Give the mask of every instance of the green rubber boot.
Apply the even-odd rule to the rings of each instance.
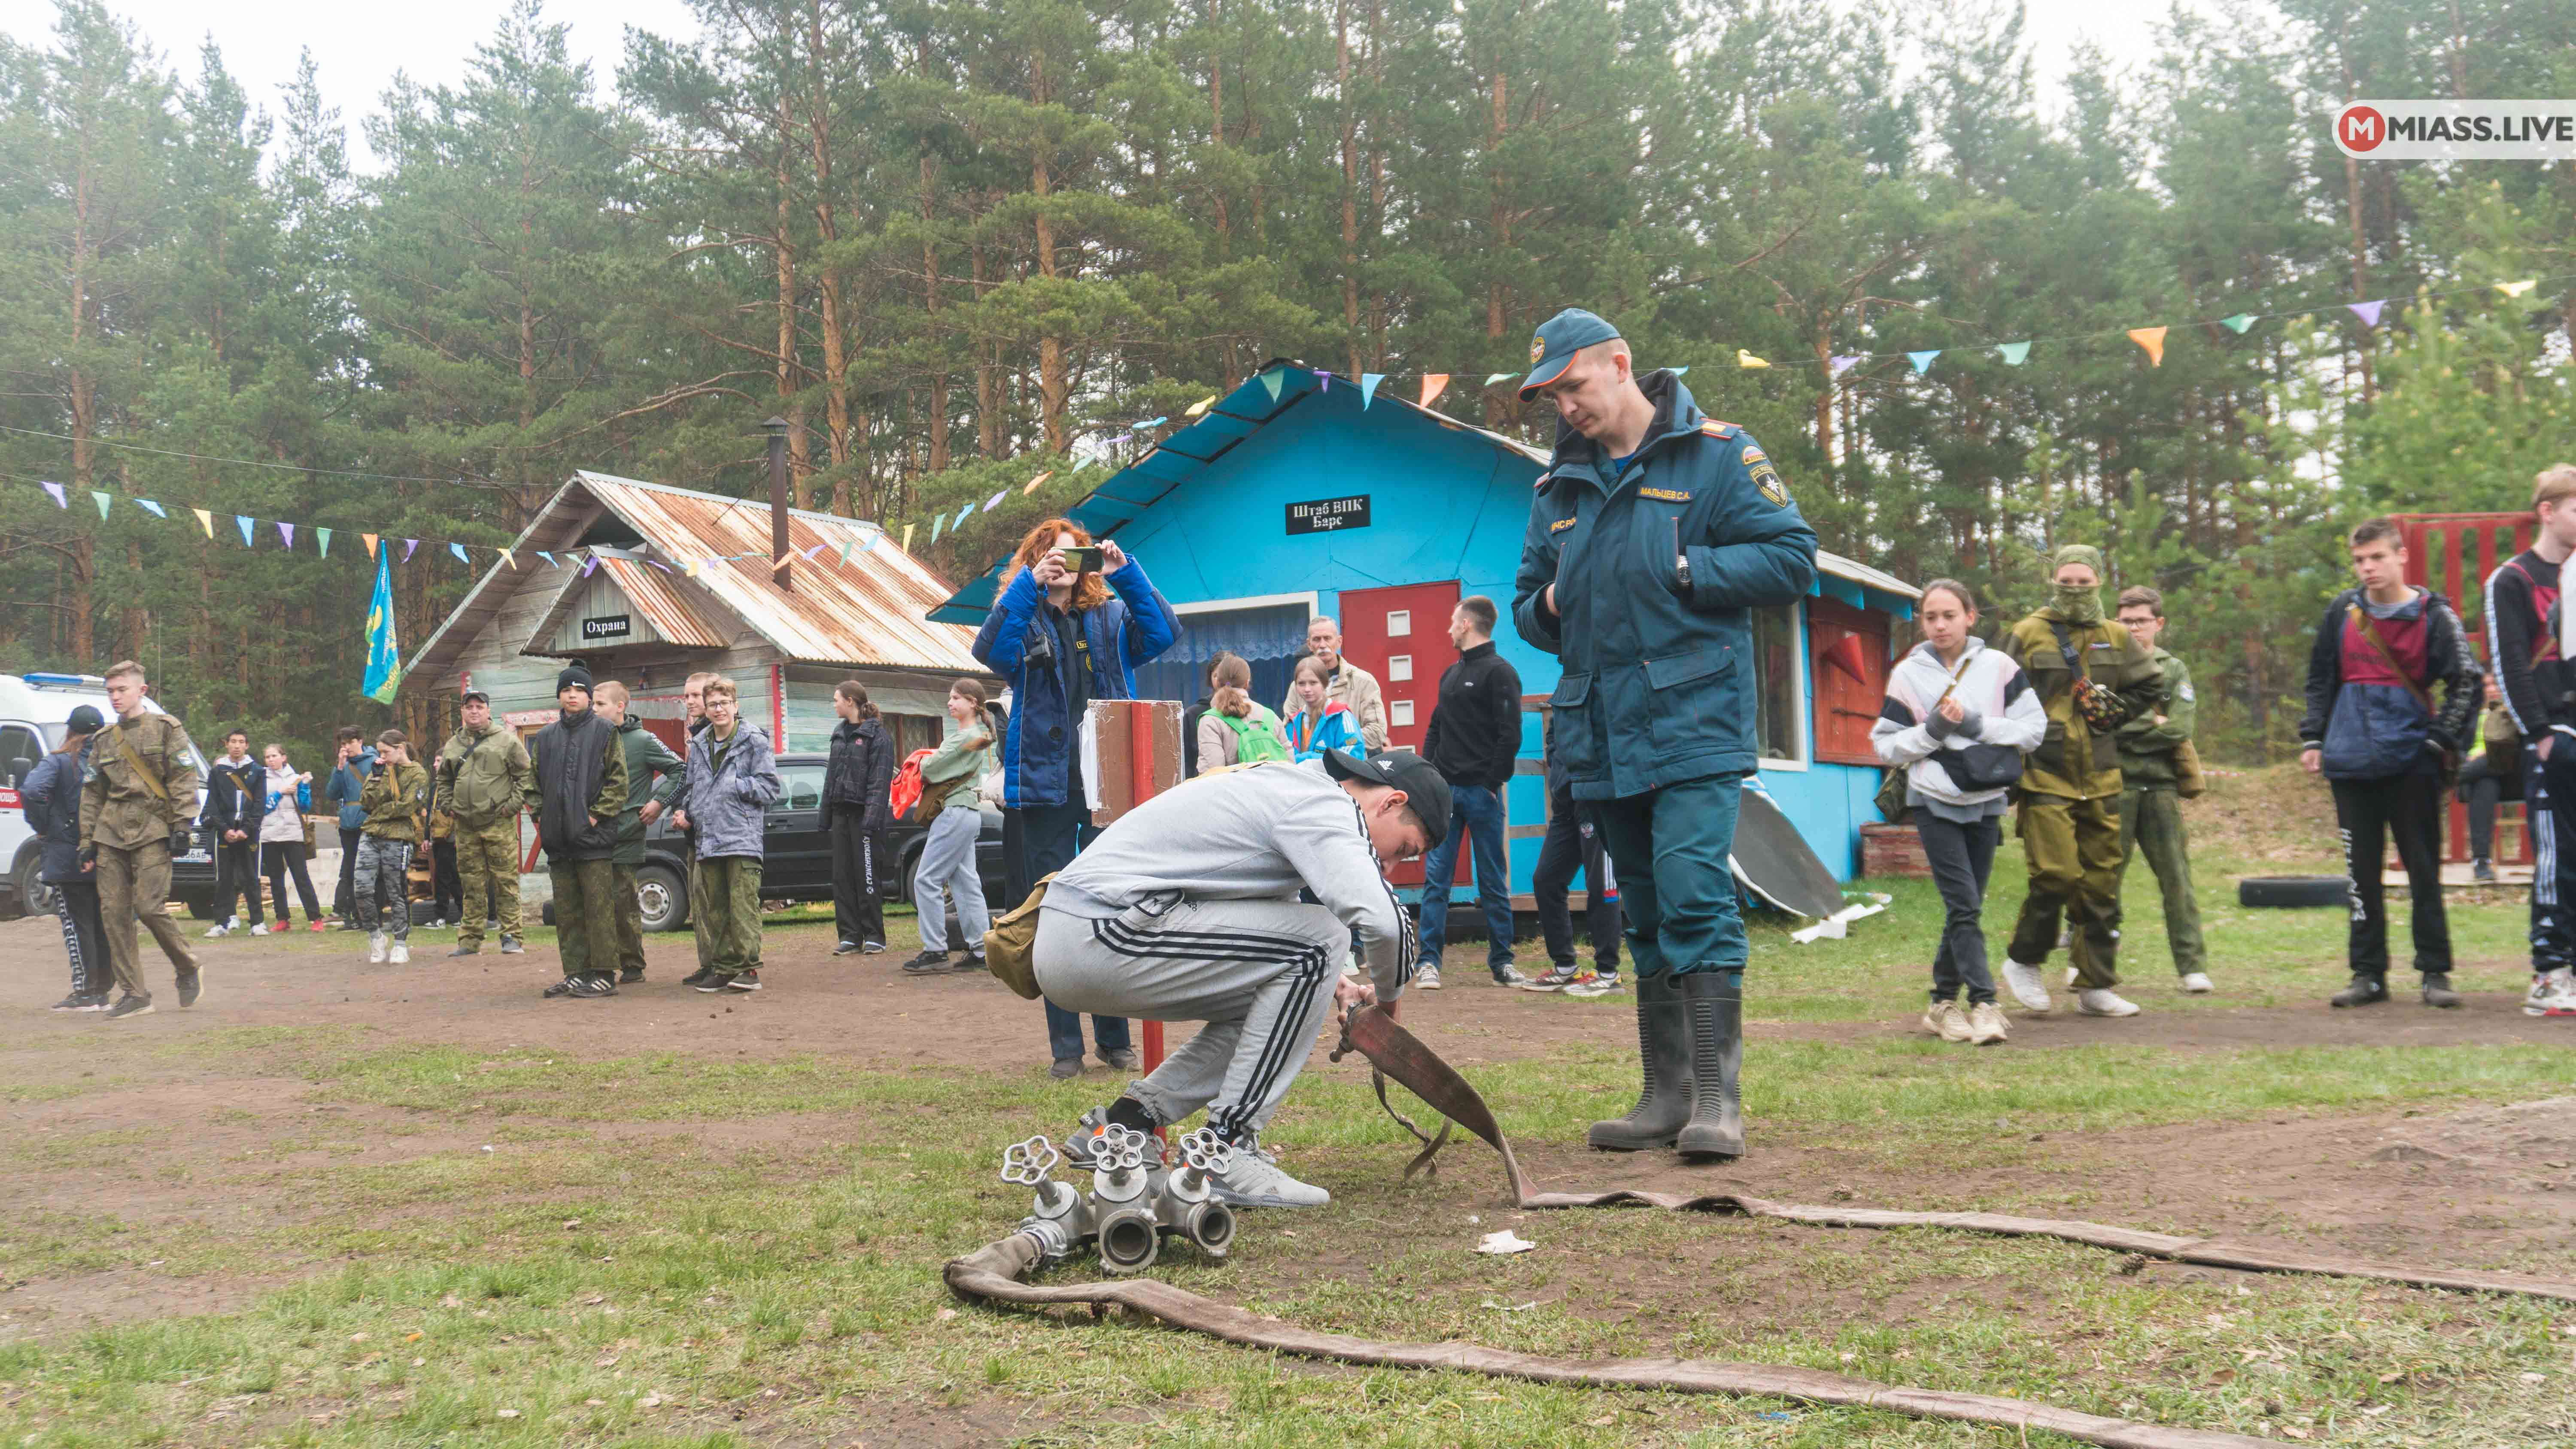
[[[1741,1157],[1745,1150],[1738,1077],[1742,1058],[1741,971],[1696,972],[1675,979],[1687,1013],[1692,1084],[1689,1119],[1678,1133],[1675,1145],[1684,1156]]]
[[[1641,1096],[1632,1111],[1622,1118],[1593,1122],[1587,1132],[1587,1142],[1597,1150],[1638,1151],[1672,1146],[1690,1115],[1691,1048],[1684,1004],[1675,978],[1668,973],[1637,978],[1636,1003],[1643,1081]]]

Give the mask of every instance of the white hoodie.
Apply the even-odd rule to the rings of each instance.
[[[1880,719],[1873,726],[1871,740],[1876,756],[1890,767],[1907,767],[1910,792],[1951,807],[1978,807],[2002,800],[2007,787],[1964,791],[1952,781],[1941,756],[1977,744],[2009,746],[2026,754],[2042,743],[2047,725],[2044,707],[2019,666],[2007,655],[1970,636],[1962,655],[1953,696],[1967,709],[1965,719],[1936,738],[1932,730],[1935,703],[1953,687],[1953,669],[1943,663],[1928,640],[1908,652],[1892,670]]]

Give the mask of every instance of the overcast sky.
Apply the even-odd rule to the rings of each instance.
[[[293,78],[300,49],[313,51],[327,101],[339,108],[349,129],[353,160],[364,167],[369,159],[357,122],[372,111],[398,70],[427,85],[459,82],[475,45],[492,33],[509,0],[438,0],[425,12],[395,0],[226,0],[107,0],[110,10],[135,22],[148,42],[185,78],[196,75],[196,50],[209,33],[255,102],[277,112],[277,87]],[[2055,83],[2074,44],[2088,36],[2123,58],[2141,59],[2151,52],[2153,21],[2164,13],[2164,4],[2106,4],[2099,0],[2030,0],[2028,25],[2050,109],[2058,94]],[[550,0],[546,15],[569,26],[573,51],[591,61],[604,91],[612,87],[627,25],[670,35],[695,33],[695,20],[685,0]],[[0,31],[22,42],[43,45],[50,35],[55,9],[50,0],[0,0]]]

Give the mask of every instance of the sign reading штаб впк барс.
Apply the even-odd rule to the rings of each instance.
[[[581,638],[586,643],[628,638],[632,636],[631,614],[622,614],[614,616],[588,617],[581,619]]]
[[[1291,535],[1337,531],[1370,526],[1370,496],[1364,494],[1286,504],[1286,532]]]

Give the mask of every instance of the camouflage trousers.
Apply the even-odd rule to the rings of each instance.
[[[137,923],[147,928],[176,971],[193,973],[199,967],[180,927],[167,908],[172,867],[167,842],[155,840],[128,849],[100,844],[96,852],[97,891],[107,954],[117,986],[124,992],[148,1000],[151,994],[144,984],[137,955]]]
[[[559,952],[565,977],[591,976],[614,978],[619,954],[613,863],[606,859],[559,860],[549,858],[548,870],[553,892]]]
[[[760,968],[762,948],[760,910],[764,860],[758,857],[730,856],[701,859],[697,867],[698,890],[692,911],[699,922],[705,967],[727,977]]]
[[[611,888],[614,898],[618,964],[622,972],[641,980],[645,962],[640,907],[636,883],[636,866],[613,862]]]
[[[460,888],[465,906],[458,936],[459,945],[477,946],[483,938],[487,898],[502,937],[517,939],[522,933],[519,878],[520,832],[517,816],[477,826],[459,821],[453,837]]]

